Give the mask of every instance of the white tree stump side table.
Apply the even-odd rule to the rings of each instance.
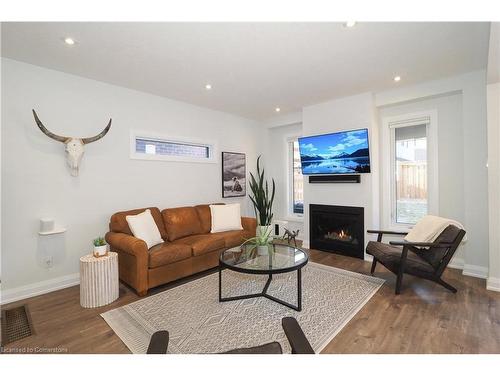
[[[80,303],[83,308],[93,308],[106,305],[114,301],[118,298],[119,294],[118,261],[118,255],[114,252],[109,252],[107,256],[96,258],[92,254],[86,255],[80,258]]]

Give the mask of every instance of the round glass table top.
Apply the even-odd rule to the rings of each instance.
[[[261,246],[257,246],[253,244],[246,244],[239,247],[231,248],[224,251],[220,257],[220,261],[225,267],[239,272],[248,273],[261,273],[263,274],[289,272],[301,268],[308,262],[308,256],[305,251],[287,244],[272,244]]]

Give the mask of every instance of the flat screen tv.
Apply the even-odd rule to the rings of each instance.
[[[370,173],[370,163],[368,133],[367,129],[354,130],[314,136],[303,137],[298,139],[300,152],[302,173],[305,175],[328,174],[347,174]]]

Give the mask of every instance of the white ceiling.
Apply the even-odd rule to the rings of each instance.
[[[489,23],[360,23],[350,30],[337,23],[2,23],[2,56],[223,111],[255,119],[266,119],[276,115],[273,108],[280,106],[282,114],[296,111],[305,106],[333,98],[369,91],[377,91],[485,68],[488,54]],[[73,37],[78,43],[70,47],[62,42],[65,36]],[[402,75],[402,82],[396,83],[391,79],[396,75]],[[208,92],[204,87],[207,82],[214,88]]]

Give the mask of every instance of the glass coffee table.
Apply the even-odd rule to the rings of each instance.
[[[220,255],[219,262],[219,302],[223,302],[260,297],[264,297],[300,312],[302,308],[302,298],[301,269],[308,263],[308,255],[304,250],[285,244],[272,244],[262,247],[248,244],[226,250]],[[227,297],[222,297],[222,270],[229,269],[233,271],[248,274],[253,274],[268,275],[268,279],[261,293]],[[268,294],[267,293],[274,274],[278,274],[297,271],[297,306],[291,304]]]

